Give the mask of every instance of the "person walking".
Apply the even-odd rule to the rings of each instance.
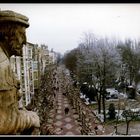
[[[65,114],[66,116],[69,112],[69,108],[67,107],[66,106],[64,110]]]

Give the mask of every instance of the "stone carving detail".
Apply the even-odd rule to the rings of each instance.
[[[0,134],[39,134],[40,122],[38,115],[34,112],[30,111],[28,111],[24,108],[19,110],[18,106],[18,102],[22,95],[19,92],[20,87],[20,83],[16,78],[13,72],[10,67],[10,60],[9,60],[12,55],[21,56],[22,56],[22,50],[23,44],[26,44],[26,36],[25,29],[29,26],[28,22],[28,18],[20,14],[16,13],[12,11],[0,11]]]

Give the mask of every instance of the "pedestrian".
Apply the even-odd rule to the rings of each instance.
[[[94,127],[95,131],[95,132],[97,136],[98,127],[96,126]]]
[[[64,112],[65,110],[65,114],[66,116],[69,112],[69,108],[67,107],[66,106]]]

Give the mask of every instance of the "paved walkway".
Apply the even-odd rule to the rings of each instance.
[[[76,119],[77,115],[76,117],[75,111],[72,108],[66,96],[62,94],[65,92],[64,89],[64,81],[61,68],[56,73],[55,77],[57,82],[54,85],[57,83],[57,87],[60,87],[56,90],[51,92],[55,92],[55,101],[53,109],[48,113],[49,119],[47,121],[47,127],[51,132],[50,136],[51,135],[81,135],[80,128],[80,127],[77,120]],[[69,109],[69,110],[68,114],[65,114],[65,107],[68,107]]]
[[[58,84],[59,90],[55,90],[55,103],[54,108],[50,111],[48,115],[50,118],[47,122],[47,126],[52,133],[49,135],[82,135],[82,133],[81,131],[83,126],[82,126],[81,122],[78,122],[79,116],[80,115],[76,114],[76,110],[72,108],[72,105],[71,105],[69,100],[68,100],[67,96],[63,95],[64,92],[65,94],[65,89],[64,84],[66,84],[66,79],[65,81],[61,70],[62,69],[59,69],[55,77]],[[103,130],[103,126],[99,123],[96,117],[91,111],[91,110],[86,107],[85,106],[85,110],[86,114],[85,115],[86,119],[90,120],[88,124],[89,126],[90,124],[90,129],[92,130],[91,135],[102,135],[105,133],[101,130]],[[68,107],[69,109],[69,110],[68,114],[65,114],[65,107]],[[98,126],[98,130],[99,131],[95,132],[95,127]],[[54,92],[53,90],[52,92]]]
[[[57,135],[78,135],[82,134],[80,132],[80,128],[78,124],[77,120],[75,120],[75,116],[74,111],[71,107],[69,103],[67,97],[66,99],[65,95],[62,95],[61,88],[57,96],[57,109],[54,111],[56,111],[55,120],[54,118],[54,123],[55,131]],[[69,110],[68,114],[65,114],[65,107],[68,107],[69,109]]]

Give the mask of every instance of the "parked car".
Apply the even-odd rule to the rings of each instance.
[[[111,97],[111,95],[106,95],[106,100],[109,100]]]
[[[110,94],[110,95],[114,94],[118,94],[119,92],[113,88],[109,88],[105,90],[108,91],[106,92]]]
[[[112,94],[111,97],[111,99],[118,99],[118,95],[116,94]]]
[[[118,99],[118,96],[119,92],[113,88],[110,88],[106,89],[107,93],[106,98],[107,100],[112,99]]]
[[[140,94],[140,87],[138,90],[137,88],[137,93]]]

